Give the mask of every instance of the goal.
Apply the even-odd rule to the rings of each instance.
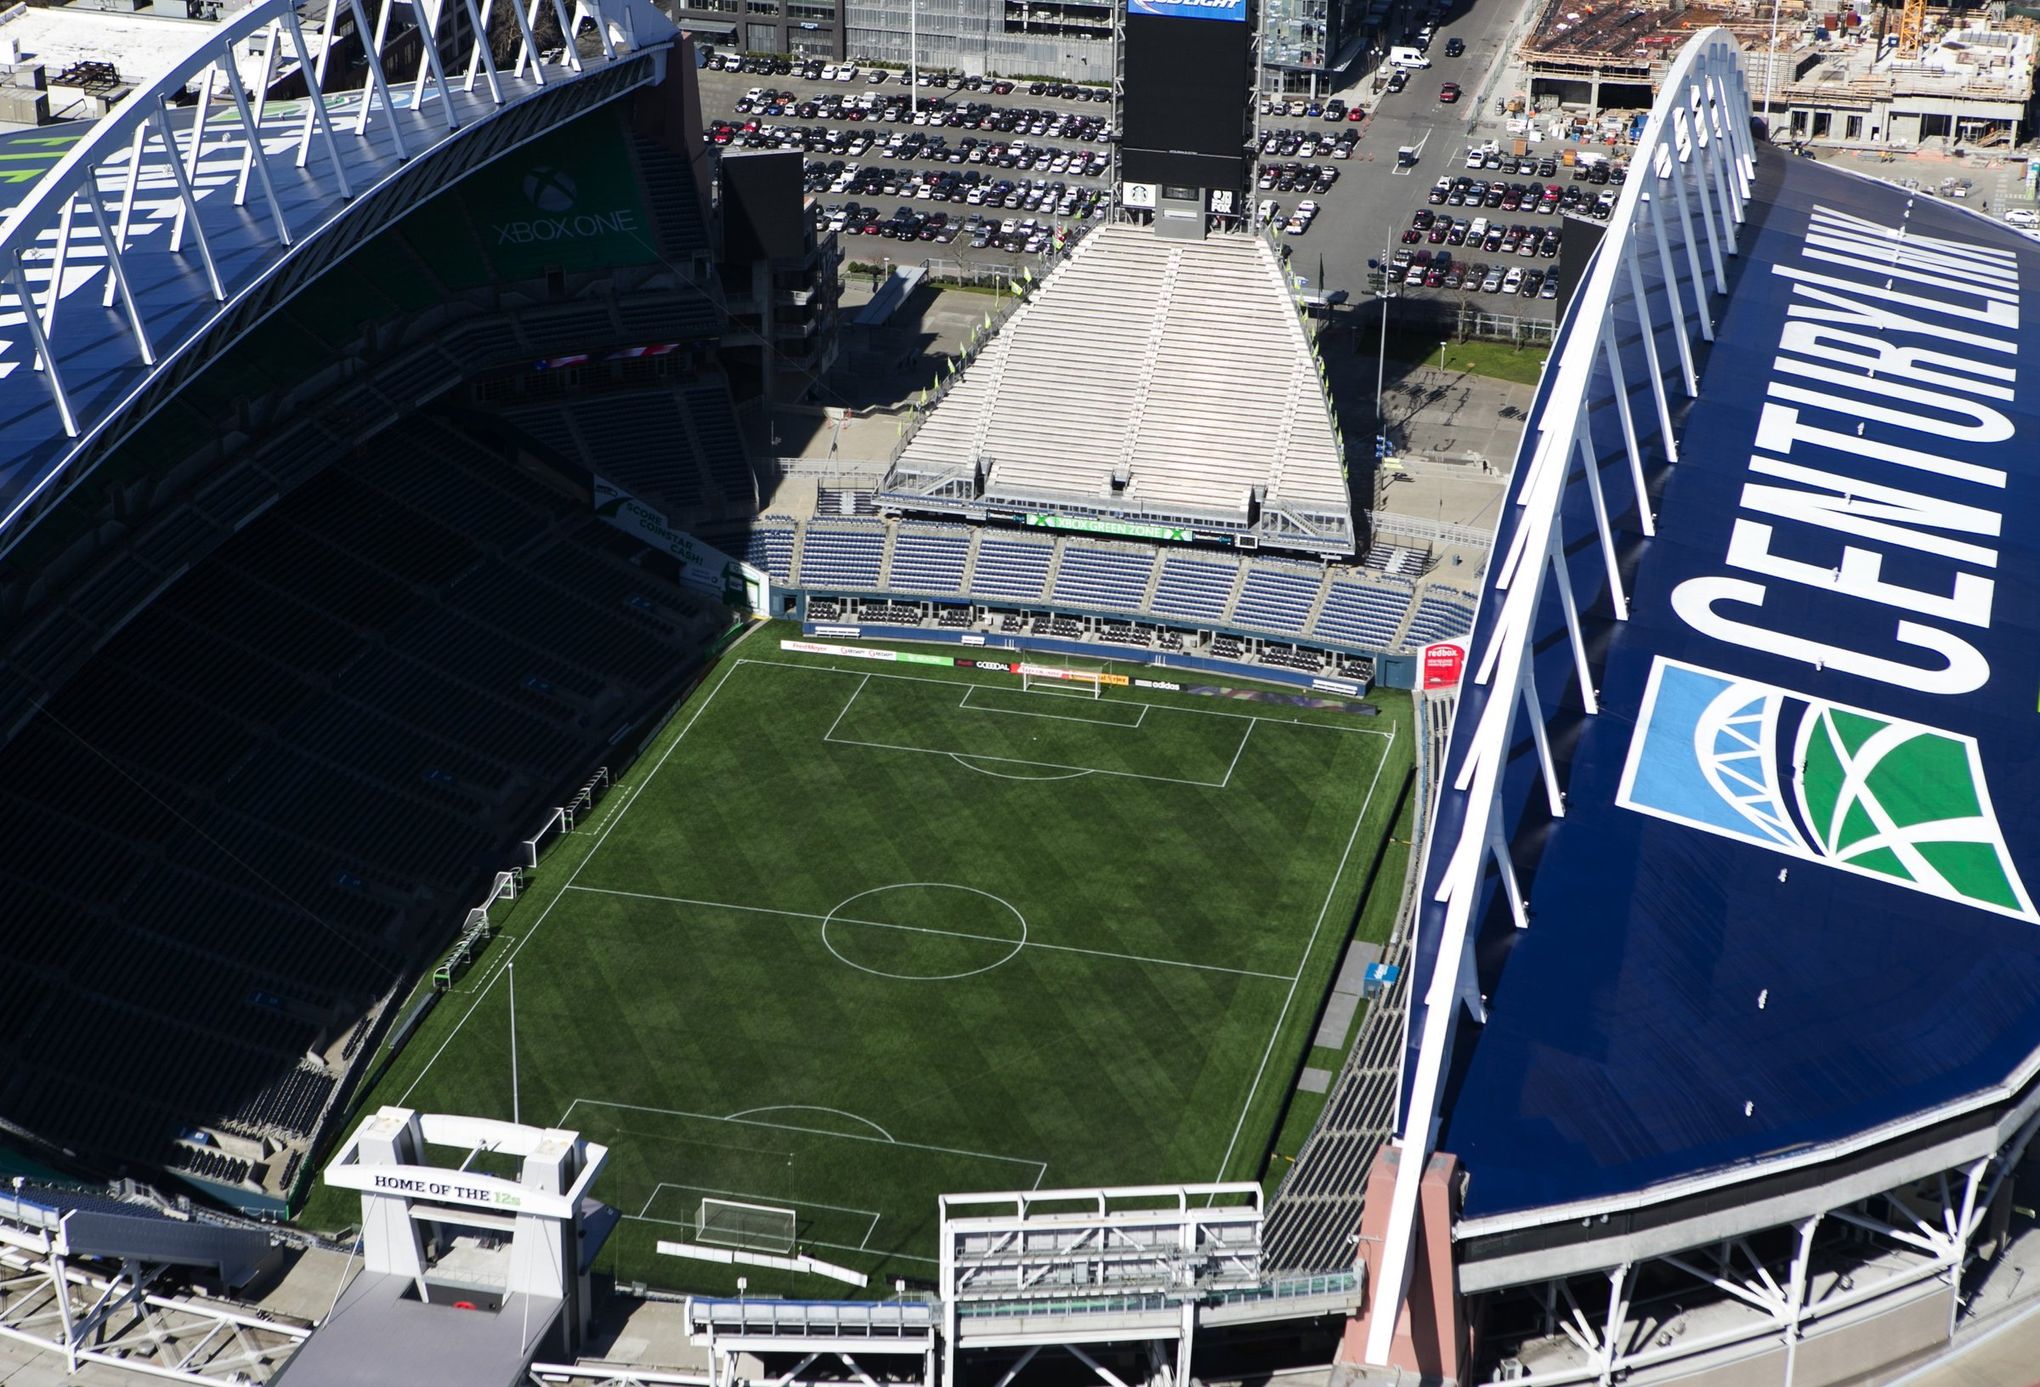
[[[1058,666],[1048,666],[1023,663],[1020,667],[1023,691],[1047,693],[1070,697],[1097,699],[1101,696],[1103,681],[1099,672]]]
[[[697,1236],[702,1243],[747,1250],[785,1254],[795,1250],[795,1212],[788,1208],[705,1197],[701,1200],[697,1224]]]

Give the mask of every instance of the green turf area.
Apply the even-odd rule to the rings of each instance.
[[[1097,698],[1030,689],[999,673],[786,654],[774,625],[734,647],[593,815],[548,858],[487,953],[430,1017],[365,1101],[501,1117],[511,1115],[507,962],[514,958],[522,1119],[576,1128],[612,1150],[596,1192],[627,1216],[599,1265],[626,1280],[717,1290],[732,1270],[657,1254],[657,1240],[692,1241],[703,1197],[794,1208],[801,1251],[883,1277],[933,1278],[937,1193],[1256,1177],[1397,802],[1411,754],[1405,697],[1376,695],[1381,717],[1123,688]],[[351,1200],[320,1192],[304,1218],[330,1228],[356,1218]],[[753,1287],[840,1295],[841,1285],[751,1270]]]

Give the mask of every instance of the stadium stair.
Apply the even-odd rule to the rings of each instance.
[[[1217,619],[1220,624],[1230,623],[1235,609],[1253,569],[1253,565],[1251,561],[1240,564],[1228,595]]]
[[[880,567],[876,586],[881,590],[889,592],[892,588],[891,571],[900,524],[895,520],[886,520],[885,525],[885,538],[881,546]]]
[[[1166,333],[1183,256],[1180,248],[1172,248],[1162,272],[1156,301],[1160,306],[1153,319],[1147,344],[1141,355],[1136,387],[1132,394],[1133,407],[1129,412],[1122,441],[1108,462],[1116,463],[1130,456],[1141,431],[1141,425]]]
[[[1153,603],[1162,579],[1167,557],[1166,553],[1158,552],[1147,581],[1140,598],[1139,612],[1142,616],[1152,618]]]
[[[1043,586],[1043,601],[1052,602],[1052,595],[1055,590],[1067,540],[1059,538],[1053,544]]]
[[[791,552],[788,559],[788,573],[785,581],[788,585],[798,587],[804,583],[801,574],[801,557],[805,544],[806,521],[799,521],[795,523]]]
[[[1314,632],[1330,591],[1330,571],[1328,568],[1321,577],[1316,595],[1312,602],[1302,628],[1303,632]]]
[[[975,591],[976,567],[979,540],[983,532],[979,527],[972,527],[970,533],[967,546],[961,586],[961,592],[967,596]]]

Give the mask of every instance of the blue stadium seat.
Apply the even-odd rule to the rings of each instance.
[[[742,558],[751,566],[768,572],[776,582],[787,582],[791,569],[794,529],[790,522],[773,523],[774,517],[766,516],[747,532],[744,539]]]
[[[1298,570],[1258,562],[1251,564],[1232,618],[1232,624],[1247,628],[1284,634],[1296,634],[1303,630],[1323,579],[1319,572]]]
[[[1171,554],[1164,557],[1162,573],[1149,609],[1155,614],[1201,622],[1216,622],[1222,619],[1239,569],[1237,562]]]
[[[1067,544],[1056,576],[1054,599],[1058,605],[1097,608],[1125,612],[1139,612],[1156,558],[1152,551],[1080,547]]]
[[[1475,599],[1454,589],[1433,586],[1423,591],[1405,634],[1404,644],[1412,648],[1439,640],[1464,636],[1470,633],[1475,613]]]
[[[951,594],[962,592],[971,532],[963,528],[943,529],[914,527],[901,529],[894,540],[888,586],[898,591],[914,593]]]
[[[1377,648],[1387,648],[1408,610],[1412,594],[1408,588],[1387,584],[1333,581],[1328,585],[1326,598],[1312,631],[1322,639]]]
[[[811,520],[803,537],[799,575],[802,587],[838,588],[865,591],[876,589],[884,553],[885,532],[880,525],[845,522],[830,524]]]
[[[1041,599],[1053,551],[1050,543],[986,534],[980,537],[971,590],[973,595],[988,599],[1033,602]]]

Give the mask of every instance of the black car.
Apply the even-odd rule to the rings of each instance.
[[[1454,37],[1447,40],[1444,51],[1446,57],[1459,57],[1465,52],[1465,44],[1460,38]]]

